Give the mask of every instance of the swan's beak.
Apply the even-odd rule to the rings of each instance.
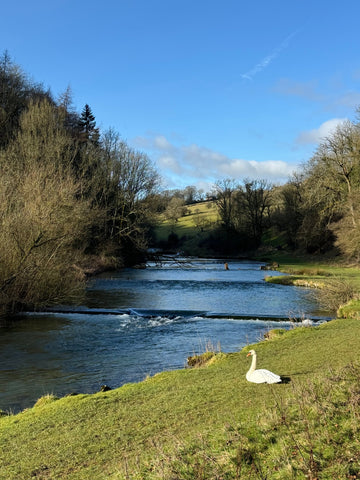
[[[250,351],[247,355],[247,357],[250,356],[251,356],[251,355]]]

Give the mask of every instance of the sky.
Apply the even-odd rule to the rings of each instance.
[[[356,109],[360,104],[360,4],[359,0],[250,0],[105,0],[101,2],[90,0],[18,0],[4,3],[1,8],[0,52],[7,50],[13,60],[35,81],[42,83],[57,98],[70,86],[73,96],[73,104],[78,113],[88,103],[102,132],[112,127],[132,147],[147,154],[161,175],[164,188],[182,188],[191,185],[207,190],[217,180],[231,178],[240,182],[246,179],[264,179],[275,184],[284,183],[310,159],[320,142],[343,120],[356,120]]]

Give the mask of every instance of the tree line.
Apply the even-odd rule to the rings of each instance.
[[[248,252],[267,244],[270,236],[274,246],[312,254],[330,254],[339,256],[348,261],[359,263],[360,258],[360,111],[357,108],[354,121],[348,120],[339,125],[335,130],[320,142],[313,155],[284,185],[274,185],[264,179],[244,179],[240,182],[230,178],[221,179],[215,185],[212,191],[202,196],[202,200],[210,199],[216,202],[220,220],[218,224],[209,229],[207,237],[200,237],[201,246],[215,253],[233,253]],[[186,211],[185,191],[178,191],[172,196],[167,193],[166,200],[165,217],[175,220]]]
[[[0,220],[0,311],[12,313],[25,306],[37,307],[69,300],[81,291],[86,268],[93,268],[100,260],[118,266],[135,261],[145,244],[146,231],[153,222],[154,211],[151,199],[158,189],[160,178],[151,161],[146,155],[129,147],[112,128],[100,134],[90,107],[86,104],[80,115],[74,110],[69,88],[57,99],[40,85],[32,82],[19,66],[15,65],[6,51],[0,59]]]
[[[244,180],[240,186],[231,180],[223,180],[216,185],[217,201],[223,226],[228,231],[236,231],[248,236],[249,242],[258,247],[262,242],[264,231],[271,229],[274,237],[281,238],[287,247],[309,253],[330,253],[358,263],[360,259],[360,124],[357,111],[355,121],[345,121],[319,143],[314,154],[302,167],[301,171],[293,175],[285,185],[275,186],[264,180]]]

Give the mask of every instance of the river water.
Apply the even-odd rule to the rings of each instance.
[[[296,317],[310,317],[317,321],[322,320],[316,301],[307,289],[265,283],[264,275],[280,273],[261,271],[261,263],[245,261],[228,261],[229,270],[225,270],[223,261],[194,259],[190,262],[172,261],[148,265],[147,269],[126,269],[101,275],[89,282],[83,305],[76,308],[64,307],[52,312],[27,314],[0,329],[0,409],[16,412],[32,405],[42,395],[50,393],[60,396],[75,392],[88,393],[98,391],[103,383],[115,388],[125,383],[139,381],[160,371],[185,367],[187,356],[204,352],[211,345],[224,352],[238,351],[247,344],[259,341],[268,330],[277,327],[290,328],[294,325],[288,319]]]

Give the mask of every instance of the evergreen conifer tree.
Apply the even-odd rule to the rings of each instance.
[[[99,130],[96,126],[95,116],[94,116],[90,107],[87,103],[83,109],[79,120],[80,140],[85,143],[89,141],[94,144],[97,145],[99,141]]]

